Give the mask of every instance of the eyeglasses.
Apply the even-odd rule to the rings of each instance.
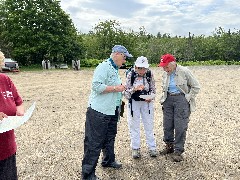
[[[126,54],[125,56],[122,52],[121,54],[123,57],[123,59],[126,59]]]
[[[141,67],[136,67],[136,69],[143,70],[147,70],[147,68]]]

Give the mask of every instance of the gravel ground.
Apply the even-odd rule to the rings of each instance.
[[[201,90],[197,98],[197,110],[191,114],[184,155],[184,161],[179,163],[173,163],[168,156],[159,156],[156,158],[149,157],[142,127],[141,131],[142,141],[141,153],[143,157],[139,160],[132,160],[131,155],[130,140],[128,132],[126,113],[119,123],[116,141],[116,158],[123,163],[123,168],[119,170],[104,169],[98,164],[96,171],[98,176],[105,180],[115,179],[130,180],[159,180],[178,179],[235,180],[240,179],[240,124],[239,120],[240,108],[240,66],[211,66],[189,67],[198,79],[201,85]],[[68,70],[55,70],[51,71],[29,72],[21,72],[18,74],[8,74],[13,80],[24,100],[26,109],[36,100],[36,109],[31,119],[26,123],[15,131],[17,139],[18,148],[17,155],[17,161],[19,180],[52,179],[64,180],[80,179],[81,162],[83,154],[83,146],[85,115],[93,71],[87,70],[76,71]],[[158,150],[163,148],[162,114],[159,102],[161,89],[161,80],[162,70],[158,68],[151,68],[154,72],[155,76],[158,94],[155,102],[155,132]],[[125,82],[124,70],[120,70],[120,74]]]

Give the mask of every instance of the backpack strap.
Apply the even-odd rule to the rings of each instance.
[[[148,82],[150,88],[151,75],[151,70],[147,70],[146,74],[146,78]]]
[[[132,71],[134,68],[132,65],[131,67],[127,69],[125,73],[126,75],[127,78],[128,73]]]
[[[133,117],[133,113],[132,104],[132,98],[129,99],[129,104],[130,108],[129,106],[131,113],[132,118]]]
[[[133,68],[131,71],[131,84],[132,86],[137,76],[136,72],[135,72]]]

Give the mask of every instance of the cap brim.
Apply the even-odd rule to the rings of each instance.
[[[128,57],[134,57],[132,55],[127,52],[125,53],[124,54]]]
[[[169,63],[162,63],[162,62],[157,66],[162,67],[163,67],[167,65]]]
[[[149,64],[145,66],[144,67],[141,63],[140,65],[136,64],[135,65],[136,67],[149,68]]]

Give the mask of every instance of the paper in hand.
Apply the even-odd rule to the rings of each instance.
[[[0,119],[0,133],[3,133],[10,130],[15,129],[25,123],[31,116],[35,108],[35,106],[36,102],[34,102],[31,106],[24,114],[24,116],[8,116],[8,118],[3,118],[2,122]]]
[[[149,94],[151,95],[140,95],[139,97],[147,100],[148,99],[152,99],[157,95],[153,94]]]

